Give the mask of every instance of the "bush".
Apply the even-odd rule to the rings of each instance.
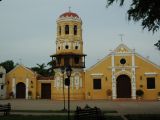
[[[142,97],[144,94],[143,90],[139,89],[136,91],[136,94],[137,96]]]

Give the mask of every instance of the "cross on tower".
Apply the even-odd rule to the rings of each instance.
[[[69,12],[71,12],[71,6],[69,6]]]

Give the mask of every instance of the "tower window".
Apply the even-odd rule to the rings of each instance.
[[[77,35],[77,25],[74,25],[74,35]]]
[[[75,49],[78,49],[78,46],[75,46]]]
[[[69,49],[69,46],[67,45],[64,47],[67,49]]]
[[[101,79],[93,79],[93,89],[101,89]]]
[[[61,26],[59,26],[59,35],[61,35]]]
[[[155,78],[154,77],[152,78],[147,78],[147,89],[155,89]]]
[[[57,58],[57,61],[59,65],[61,62],[61,58]]]
[[[0,72],[0,78],[4,77],[3,76],[2,72],[1,74]]]
[[[57,48],[60,50],[60,47]]]
[[[4,88],[4,85],[1,85],[1,90],[5,89]]]
[[[79,64],[79,57],[76,57],[74,58],[75,64]]]
[[[65,25],[65,34],[69,34],[69,25]]]

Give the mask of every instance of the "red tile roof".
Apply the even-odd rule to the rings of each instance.
[[[61,16],[60,14],[60,18],[63,17],[75,17],[79,18],[79,17],[76,13],[70,12],[67,12],[63,13]]]

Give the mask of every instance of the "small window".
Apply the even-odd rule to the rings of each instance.
[[[57,48],[60,50],[60,47]]]
[[[120,62],[123,66],[126,62],[126,61],[123,57],[120,61]]]
[[[75,64],[79,64],[79,57],[76,57],[74,58]]]
[[[155,78],[154,77],[152,78],[147,78],[147,89],[155,89]]]
[[[78,48],[78,46],[75,46],[76,51]]]
[[[77,25],[74,25],[74,35],[77,35]]]
[[[59,35],[61,35],[61,26],[59,26]]]
[[[69,46],[67,45],[64,47],[67,49],[69,49]]]
[[[66,25],[65,28],[65,34],[69,34],[69,25]]]
[[[101,79],[93,79],[93,89],[101,89]]]
[[[3,76],[2,72],[1,74],[0,72],[0,78],[4,77]]]
[[[57,58],[57,61],[59,65],[61,62],[61,58]]]
[[[4,85],[1,85],[1,90],[5,89],[4,88]]]

